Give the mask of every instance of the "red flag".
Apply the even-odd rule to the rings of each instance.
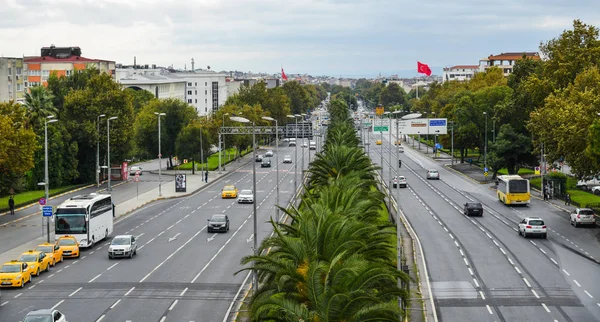
[[[430,67],[426,64],[423,64],[419,62],[417,62],[417,67],[418,73],[422,73],[428,75],[426,76],[430,76],[432,72],[431,71]]]
[[[283,68],[281,68],[282,79],[286,81],[288,80],[288,79],[285,73]]]

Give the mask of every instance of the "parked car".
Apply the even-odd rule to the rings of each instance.
[[[272,150],[268,150],[265,154],[265,157],[273,157],[274,154]]]
[[[467,216],[475,215],[476,216],[483,216],[483,208],[481,203],[477,202],[471,202],[469,203],[465,203],[464,206],[464,214]]]
[[[271,167],[271,160],[269,159],[263,159],[261,163],[261,168],[267,167]]]
[[[427,173],[426,179],[434,179],[438,180],[440,179],[440,175],[438,171],[434,169],[429,169]]]
[[[545,224],[543,219],[538,217],[527,217],[518,223],[518,234],[521,235],[525,238],[537,235],[543,238],[547,238],[547,227]]]
[[[396,187],[405,188],[407,187],[407,182],[405,177],[403,176],[395,176],[392,181],[393,188],[398,188]]]
[[[126,257],[133,258],[133,256],[137,255],[137,245],[135,236],[131,235],[118,235],[112,239],[111,243],[108,249],[108,255],[109,259],[120,257]]]
[[[292,157],[289,155],[285,155],[283,161],[283,163],[292,163]]]
[[[38,310],[30,311],[24,318],[23,322],[67,322],[65,315],[57,310],[53,309],[40,309]]]
[[[573,210],[570,215],[570,224],[576,227],[579,225],[594,225],[595,227],[596,223],[595,214],[593,210],[588,208],[578,208],[574,210]]]
[[[209,220],[208,218],[207,230],[208,234],[216,231],[227,232],[229,231],[229,219],[227,215],[221,214],[214,214]]]

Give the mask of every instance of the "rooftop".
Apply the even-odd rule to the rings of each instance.
[[[45,62],[52,63],[59,63],[63,62],[67,63],[88,62],[114,62],[112,61],[97,59],[92,59],[79,56],[72,56],[65,58],[57,58],[50,56],[45,56],[43,57],[28,57],[24,58],[24,62],[29,63],[41,63]]]
[[[491,54],[487,59],[490,60],[517,60],[522,59],[524,55],[528,58],[536,59],[540,59],[539,54],[538,52],[506,52],[508,53],[503,53],[496,55]]]
[[[477,65],[455,65],[457,66],[453,66],[446,68],[449,69],[477,69],[480,67]]]

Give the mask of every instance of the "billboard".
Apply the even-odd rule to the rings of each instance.
[[[399,134],[427,134],[442,135],[447,134],[447,123],[448,123],[446,118],[438,118],[424,119],[420,119],[400,120],[398,123],[398,127]]]

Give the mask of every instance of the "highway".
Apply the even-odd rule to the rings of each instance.
[[[248,273],[234,274],[244,267],[239,264],[242,257],[252,254],[252,204],[239,205],[235,199],[221,199],[221,189],[226,184],[235,184],[240,190],[252,188],[252,161],[193,195],[184,198],[163,200],[148,205],[118,221],[112,236],[120,234],[132,234],[138,237],[138,255],[132,259],[109,260],[107,254],[108,241],[97,245],[93,249],[83,252],[79,260],[68,260],[37,278],[24,289],[2,289],[2,301],[0,309],[0,321],[7,322],[18,321],[30,310],[37,308],[56,308],[65,314],[69,321],[222,321],[226,311]],[[260,168],[260,163],[256,163],[257,171],[258,241],[264,239],[272,230],[268,220],[275,215],[276,194],[274,157],[272,168]],[[279,164],[280,205],[286,205],[294,193],[294,164]],[[206,223],[211,214],[228,214],[231,224],[229,233],[206,233]],[[299,147],[297,163],[300,171],[302,150],[305,154],[305,167],[308,168],[308,150]],[[281,146],[279,150],[279,163],[287,153],[294,156],[293,148]]]
[[[392,177],[396,171],[407,178],[408,188],[392,190],[406,216],[420,238],[425,255],[437,314],[440,321],[589,321],[600,320],[600,284],[592,281],[600,281],[600,260],[599,233],[595,228],[574,228],[569,225],[566,213],[538,199],[533,199],[529,207],[507,207],[499,202],[490,186],[476,183],[444,167],[450,161],[436,161],[417,152],[404,142],[405,152],[399,154],[403,164],[399,170],[394,147],[392,151]],[[548,239],[525,239],[517,234],[517,222],[527,216],[538,216],[544,219],[549,228]],[[374,163],[380,165],[382,148],[384,157],[382,176],[389,183],[389,143],[388,134],[383,136],[383,145],[378,146],[375,141],[382,136],[370,134],[370,155]],[[484,217],[471,217],[463,216],[463,203],[479,201],[484,205]],[[426,180],[427,169],[437,169],[440,173],[441,180]]]

